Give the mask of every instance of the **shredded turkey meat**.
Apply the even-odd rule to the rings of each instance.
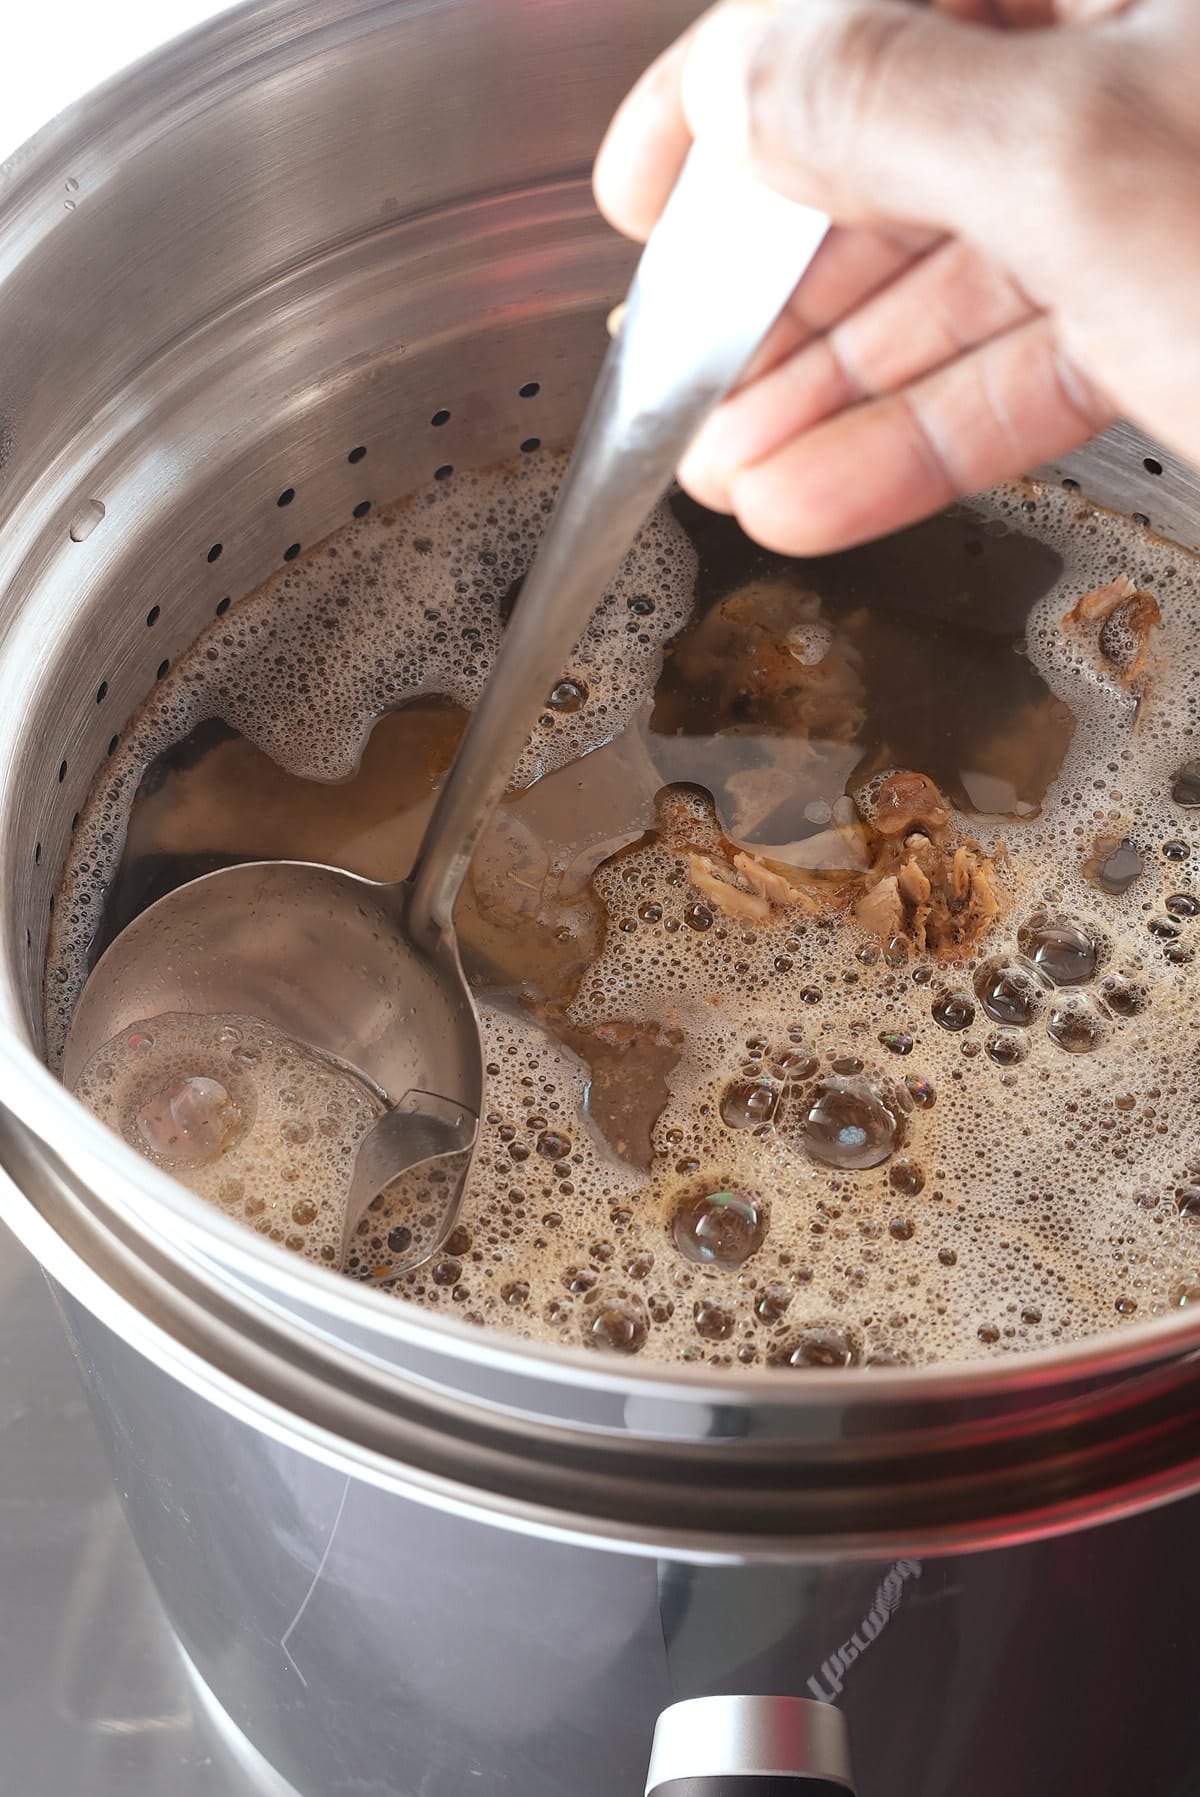
[[[747,852],[742,851],[734,855],[733,865],[755,892],[772,904],[782,906],[798,902],[799,892],[786,877]]]
[[[791,907],[813,916],[851,904],[858,925],[885,943],[906,939],[917,951],[949,956],[976,943],[1002,909],[1002,891],[994,864],[973,841],[952,830],[952,812],[933,782],[923,775],[905,772],[890,776],[879,789],[873,828],[861,822],[856,826],[868,855],[860,872],[849,869],[843,852],[838,877],[825,877],[752,854],[723,839],[708,852],[693,844],[685,849],[690,882],[703,899],[726,916],[751,925],[767,924],[778,911]]]
[[[688,856],[689,877],[693,887],[727,916],[752,923],[767,923],[775,908],[798,907],[813,915],[819,908],[813,899],[784,875],[746,852],[735,853],[732,864],[705,854],[691,852]]]
[[[984,934],[1002,907],[995,867],[975,842],[958,837],[950,830],[951,812],[935,785],[924,775],[902,771],[885,780],[877,796],[876,825],[878,852],[853,908],[859,926],[886,943],[904,938],[922,953],[949,954],[973,944]]]

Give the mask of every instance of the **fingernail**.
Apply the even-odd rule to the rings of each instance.
[[[683,109],[693,136],[720,147],[737,156],[745,156],[750,148],[750,71],[776,9],[770,0],[760,0],[714,13],[698,30],[683,70],[682,87]]]

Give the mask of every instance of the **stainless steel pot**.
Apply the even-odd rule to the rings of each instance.
[[[40,984],[53,892],[78,806],[159,669],[298,543],[321,539],[361,501],[411,491],[441,466],[494,462],[528,436],[570,439],[632,260],[592,212],[586,170],[609,111],[638,70],[697,8],[680,0],[256,0],[138,67],[54,124],[4,168],[0,202],[0,845],[8,875],[0,904],[3,1213],[53,1279],[141,1550],[198,1676],[253,1743],[310,1797],[397,1793],[599,1797],[639,1786],[657,1713],[674,1697],[738,1694],[835,1702],[850,1719],[860,1797],[1048,1797],[1055,1791],[1191,1793],[1200,1777],[1187,1623],[1199,1590],[1195,1503],[1154,1508],[1200,1490],[1200,1319],[1186,1312],[1074,1348],[993,1365],[861,1376],[677,1373],[532,1348],[414,1311],[282,1254],[195,1200],[105,1132],[66,1095],[40,1061]],[[1200,487],[1191,471],[1124,428],[1049,474],[1200,546]]]

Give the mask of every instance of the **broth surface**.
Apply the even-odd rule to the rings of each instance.
[[[770,555],[680,495],[658,510],[553,693],[457,910],[465,963],[478,992],[489,1054],[486,1120],[458,1228],[432,1263],[392,1278],[421,1196],[395,1190],[367,1216],[348,1270],[415,1302],[533,1337],[669,1360],[837,1366],[976,1357],[1081,1336],[1200,1297],[1200,1121],[1195,1104],[1200,768],[1192,774],[1197,645],[1196,566],[1184,553],[1057,490],[1005,489],[866,549],[806,563]],[[543,522],[562,463],[541,456],[446,483],[347,527],[216,621],[154,693],[96,784],[65,869],[47,971],[47,1037],[54,1056],[89,965],[131,916],[182,881],[238,860],[277,856],[332,862],[381,880],[404,877]],[[208,1033],[164,1019],[96,1056],[79,1094],[141,1151],[294,1252],[334,1261],[352,1149],[379,1101],[298,1045],[270,1043],[251,1070],[229,1058],[254,1022],[222,1019]],[[889,839],[895,770],[918,770],[947,801]],[[921,883],[937,861],[961,885],[951,942],[922,921]],[[1106,616],[1063,620],[1081,597],[1128,574]],[[1162,607],[1146,666],[1134,587]],[[904,923],[884,928],[887,870],[907,893]],[[965,909],[970,867],[1000,913]]]

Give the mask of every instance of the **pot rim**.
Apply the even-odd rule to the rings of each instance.
[[[839,1467],[791,1441],[624,1440],[582,1429],[566,1432],[524,1417],[512,1429],[454,1395],[432,1394],[409,1382],[379,1402],[370,1369],[337,1389],[311,1372],[324,1350],[287,1316],[277,1323],[160,1246],[154,1251],[109,1221],[92,1193],[64,1229],[54,1223],[53,1210],[73,1181],[69,1169],[12,1120],[0,1126],[0,1164],[9,1180],[41,1193],[42,1204],[26,1206],[26,1241],[49,1275],[123,1340],[187,1387],[255,1430],[347,1473],[416,1501],[505,1528],[596,1548],[707,1563],[853,1560],[945,1555],[1024,1543],[1137,1514],[1200,1487],[1200,1392],[1181,1388],[1170,1363],[1161,1377],[1132,1385],[1138,1417],[1136,1438],[1110,1427],[1095,1453],[1071,1408],[1049,1417],[1048,1455],[972,1465],[970,1453],[945,1456],[922,1481],[918,1454],[849,1463],[851,1478],[830,1491]],[[943,1502],[943,1475],[952,1494],[966,1481],[968,1501]],[[988,1447],[1028,1444],[1019,1426],[1011,1438]],[[1153,1451],[1165,1426],[1168,1453]]]

